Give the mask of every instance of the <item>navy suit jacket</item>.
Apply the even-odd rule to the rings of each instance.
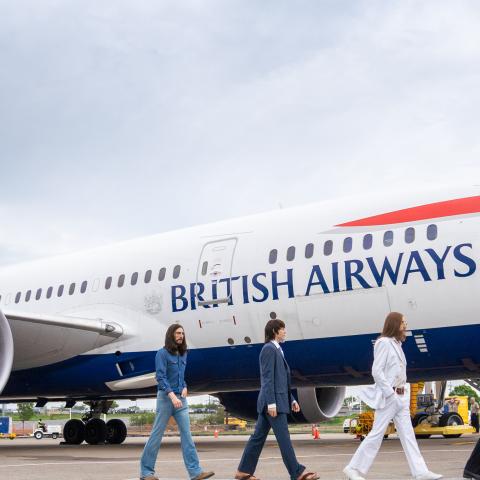
[[[263,347],[259,356],[261,387],[257,402],[257,412],[261,413],[265,411],[269,404],[276,404],[277,413],[291,413],[291,403],[295,400],[291,392],[291,378],[290,369],[287,362],[279,349],[271,342],[267,342]]]

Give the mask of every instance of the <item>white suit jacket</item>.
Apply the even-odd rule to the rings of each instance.
[[[374,352],[374,360],[372,368],[372,375],[376,384],[365,387],[360,393],[358,397],[373,409],[385,408],[386,399],[395,393],[393,389],[400,377],[406,379],[406,359],[402,347],[396,342],[394,338],[385,337],[381,337],[375,341]]]

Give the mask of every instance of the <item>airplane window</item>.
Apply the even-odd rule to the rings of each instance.
[[[332,254],[333,248],[333,242],[330,240],[329,240],[324,243],[324,255],[326,255],[327,256]]]
[[[112,277],[110,276],[106,278],[105,285],[105,289],[110,289],[112,282]]]
[[[0,294],[0,303],[1,301],[2,296]]]
[[[166,268],[164,267],[162,267],[159,272],[158,279],[159,281],[163,281],[165,278],[166,272]]]
[[[61,297],[63,294],[64,289],[64,285],[60,285],[58,288],[57,295],[59,297]]]
[[[38,290],[37,288],[36,297],[35,295],[36,300],[39,300],[41,298],[42,290],[40,287]]]
[[[287,254],[286,259],[287,257],[287,261],[293,261],[295,257],[295,248],[294,246],[290,246],[287,250]]]
[[[410,227],[405,230],[405,242],[409,244],[409,243],[413,243],[415,239],[415,229],[412,227]]]
[[[138,272],[134,272],[131,277],[131,284],[132,286],[137,284],[138,278]]]
[[[393,231],[387,231],[384,233],[383,242],[384,246],[391,246],[393,243]]]
[[[311,243],[310,243],[306,245],[305,250],[305,258],[309,259],[310,258],[313,256],[314,250],[314,245]]]
[[[201,273],[203,276],[206,275],[208,267],[208,261],[204,261],[202,266],[202,270]]]
[[[176,279],[179,277],[180,273],[181,266],[180,265],[176,265],[174,268],[173,273],[173,278]]]
[[[47,290],[46,297],[47,299],[51,298],[53,291],[53,287],[50,286]]]
[[[83,281],[81,285],[81,287],[80,291],[82,294],[86,292],[87,286],[87,281]]]
[[[363,248],[366,250],[370,249],[372,247],[373,239],[372,234],[366,234],[363,238]]]
[[[432,224],[427,227],[427,239],[430,240],[434,240],[437,238],[438,232],[437,225],[433,224]]]
[[[124,285],[125,279],[125,275],[123,274],[121,274],[118,279],[118,284],[117,282],[118,287],[123,287]]]
[[[276,263],[277,259],[278,252],[277,249],[273,249],[270,251],[269,258],[269,263],[272,264]]]
[[[74,293],[75,289],[75,283],[72,283],[69,288],[69,295],[72,295]]]
[[[26,292],[25,301],[25,302],[29,302],[31,297],[31,290],[29,290]]]
[[[145,273],[144,279],[144,283],[150,283],[152,275],[152,270],[147,270]]]
[[[352,249],[352,237],[347,237],[344,239],[343,246],[343,251],[346,253],[350,252]]]
[[[19,303],[21,296],[21,292],[17,292],[15,299],[15,303]]]

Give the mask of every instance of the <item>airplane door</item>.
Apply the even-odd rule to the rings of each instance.
[[[218,280],[231,278],[232,268],[234,255],[237,242],[237,238],[224,239],[208,242],[203,246],[200,257],[197,270],[197,283],[210,284],[214,284],[218,287],[212,289],[208,288],[207,291],[212,292],[217,291],[217,298],[213,298],[213,293],[203,296],[204,300],[199,302],[200,305],[228,303],[232,295],[232,291],[228,288],[227,283],[222,283],[222,286],[218,285]]]

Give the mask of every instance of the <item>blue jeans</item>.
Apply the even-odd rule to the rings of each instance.
[[[190,478],[198,476],[203,471],[200,467],[197,452],[191,435],[187,399],[181,398],[183,407],[176,409],[173,405],[171,400],[165,392],[159,391],[157,395],[156,415],[152,430],[150,437],[145,446],[140,463],[141,469],[140,476],[144,477],[155,474],[155,464],[162,438],[169,420],[172,415],[178,426],[180,432],[182,453],[184,462]]]

